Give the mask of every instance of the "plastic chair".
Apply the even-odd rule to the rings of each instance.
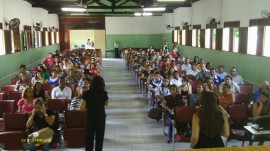
[[[4,100],[0,101],[0,118],[2,118],[3,113],[10,112],[15,112],[16,110],[16,101],[14,100]]]
[[[68,103],[66,99],[49,99],[47,103],[48,105],[48,109],[58,112],[62,113],[67,110],[67,107]]]
[[[4,94],[4,98],[2,99],[8,99],[10,91],[16,91],[16,85],[2,85],[2,88],[1,89]]]

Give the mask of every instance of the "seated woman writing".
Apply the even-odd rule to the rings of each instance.
[[[57,128],[57,125],[53,123],[55,123],[55,113],[51,110],[46,109],[46,107],[44,104],[43,100],[40,98],[37,99],[33,101],[35,102],[33,103],[34,107],[33,111],[26,124],[26,128],[28,129],[29,135],[28,137],[30,142],[30,151],[35,151],[41,144],[42,146],[42,150],[45,151],[49,151],[50,143],[54,134],[54,130],[58,129]]]

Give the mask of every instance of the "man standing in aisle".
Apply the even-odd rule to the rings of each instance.
[[[115,58],[120,58],[119,45],[119,44],[116,40],[114,43],[115,54]]]

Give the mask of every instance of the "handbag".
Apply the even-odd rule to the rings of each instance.
[[[148,113],[148,117],[152,119],[159,120],[162,118],[162,113],[160,108],[152,108]]]

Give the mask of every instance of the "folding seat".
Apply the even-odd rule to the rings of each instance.
[[[244,96],[245,102],[246,103],[248,104],[252,98],[252,85],[250,84],[239,84],[241,94],[245,95]]]
[[[0,102],[0,118],[2,118],[3,113],[7,113],[6,112],[8,113],[11,112],[11,113],[16,111],[16,101],[14,100],[3,100],[1,101]]]
[[[16,101],[16,105],[18,102],[22,97],[22,92],[20,91],[11,91],[10,90],[9,97],[11,100],[15,100]],[[17,109],[17,105],[16,106]]]
[[[9,92],[12,91],[16,91],[16,85],[2,85],[2,88],[1,89],[4,94],[3,100],[4,99],[8,99],[9,95]]]
[[[19,78],[15,77],[11,79],[11,84],[14,85],[17,83],[18,80],[19,82]]]
[[[75,92],[77,86],[76,83],[66,83],[66,86],[70,87],[72,91],[72,98],[74,96],[74,92]]]
[[[4,100],[4,93],[2,92],[0,92],[0,101],[3,100]]]
[[[185,136],[184,131],[185,129],[186,131],[186,127],[189,126],[191,127],[192,123],[192,121],[193,115],[195,111],[194,107],[188,106],[184,106],[182,107],[176,107],[174,110],[174,125],[173,134],[175,134],[174,132],[176,128],[176,132],[177,131],[176,137],[177,138],[173,137],[173,147],[175,144],[175,138],[177,141],[184,142],[190,142],[191,136]]]
[[[28,114],[26,113],[5,113],[3,114],[4,126],[4,132],[0,132],[0,142],[3,143],[4,147],[3,149],[6,150],[25,150],[25,145],[27,141],[26,123],[28,119]]]
[[[44,92],[45,91],[49,91],[50,89],[50,91],[57,85],[53,84],[44,84],[43,87]]]
[[[68,103],[66,99],[48,99],[47,103],[48,105],[48,109],[50,109],[54,111],[62,113],[67,110]]]
[[[189,80],[190,85],[191,83],[192,89],[193,94],[196,90],[197,85],[201,83],[200,82],[199,80]]]
[[[73,110],[71,111],[67,110],[69,111],[65,111],[65,126],[64,137],[67,142],[67,147],[70,148],[78,148],[85,147],[85,126],[86,112],[84,111]]]
[[[245,135],[245,131],[243,126],[245,126],[247,125],[248,117],[248,108],[246,104],[233,104],[228,106],[228,113],[230,116],[230,139],[235,139],[243,142],[244,143],[245,140],[249,140],[248,139]],[[243,146],[243,144],[241,145]]]

